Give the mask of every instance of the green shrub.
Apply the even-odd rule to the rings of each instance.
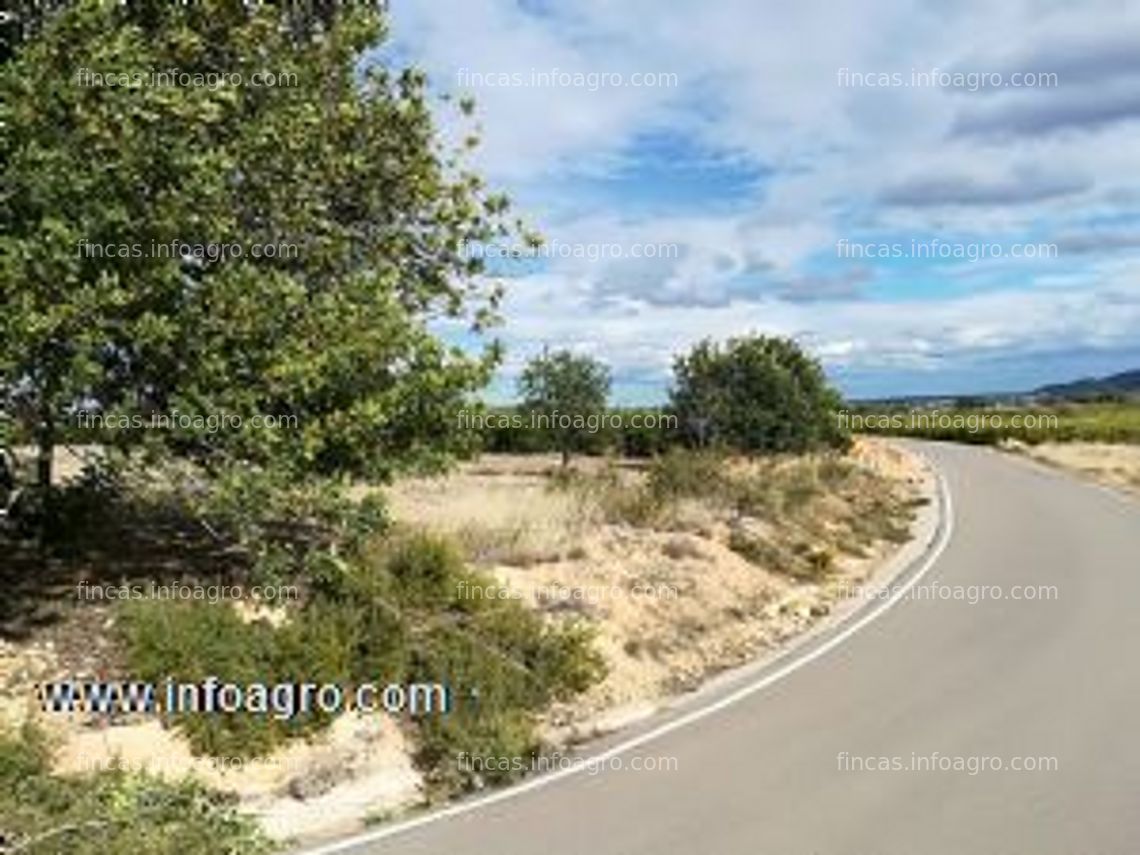
[[[821,459],[816,468],[816,473],[819,481],[830,487],[840,486],[854,476],[856,468],[852,462],[834,454],[830,454]]]
[[[19,735],[0,733],[0,850],[34,855],[128,853],[135,855],[214,855],[220,853],[251,855],[270,852],[272,847],[253,822],[235,811],[235,799],[212,791],[189,779],[173,782],[117,769],[72,776],[50,775],[48,748],[41,733],[26,726]]]
[[[612,523],[623,523],[635,526],[651,526],[659,520],[666,507],[665,497],[650,489],[646,484],[632,483],[622,478],[620,472],[614,466],[607,466],[599,474],[587,474],[566,469],[553,473],[548,481],[549,489],[568,492],[578,500],[583,511],[588,508],[597,507],[606,521]]]
[[[450,715],[427,717],[420,722],[417,761],[432,788],[447,791],[475,789],[485,783],[505,782],[520,777],[525,768],[485,769],[463,766],[462,755],[517,759],[524,761],[541,750],[534,728],[535,716],[555,700],[568,698],[605,676],[602,659],[591,647],[592,634],[580,626],[543,625],[541,619],[515,601],[487,608],[472,627],[436,634],[425,647],[416,671],[419,679],[444,679],[455,689],[458,702]]]
[[[781,486],[782,504],[785,511],[796,512],[803,508],[821,492],[820,487],[814,467],[798,462],[783,473]]]
[[[769,479],[758,477],[740,479],[734,486],[733,499],[736,510],[743,515],[757,517],[763,519],[775,519],[781,511],[782,502],[777,485]]]
[[[607,521],[624,523],[637,527],[651,526],[658,522],[665,509],[665,503],[661,496],[641,485],[625,485],[613,483],[605,486],[600,495],[602,509]]]
[[[715,453],[675,449],[655,459],[649,469],[648,486],[655,495],[669,499],[706,497],[724,493],[726,486],[725,463],[722,457]]]
[[[490,776],[475,768],[464,768],[459,761],[460,754],[519,758],[528,757],[539,748],[533,727],[534,718],[554,700],[567,699],[604,677],[604,662],[592,645],[592,632],[580,623],[548,623],[517,600],[471,599],[462,601],[467,620],[441,620],[422,635],[413,655],[409,681],[440,680],[450,687],[457,702],[451,714],[420,719],[418,761],[433,789],[465,789],[517,777],[521,769],[493,770]],[[467,590],[495,584],[492,579],[466,573]]]
[[[133,678],[150,681],[161,687],[169,676],[181,684],[200,684],[212,675],[222,682],[239,684],[295,682],[345,682],[351,673],[345,666],[356,645],[358,627],[351,614],[330,614],[326,608],[304,612],[297,625],[278,630],[263,622],[244,622],[231,604],[199,601],[145,600],[124,603],[119,624]],[[184,731],[195,753],[232,757],[254,757],[269,753],[289,736],[308,732],[329,723],[322,712],[282,720],[272,714],[178,712],[165,712],[169,720]]]
[[[792,566],[789,556],[785,554],[783,550],[768,541],[758,537],[752,537],[738,531],[734,531],[730,533],[728,545],[730,549],[752,563],[774,572],[785,573],[790,572]]]
[[[401,603],[412,606],[431,606],[435,604],[447,604],[456,597],[456,582],[462,577],[463,565],[458,552],[452,544],[444,538],[419,532],[393,539],[385,561],[386,569],[392,576]]]
[[[230,605],[160,600],[125,602],[119,624],[131,672],[140,679],[161,683],[168,675],[183,683],[199,683],[211,674],[224,683],[336,683],[347,691],[361,683],[437,683],[445,686],[454,702],[448,711],[414,718],[408,722],[418,743],[417,759],[435,789],[476,787],[482,779],[459,768],[455,755],[495,749],[501,752],[530,751],[535,744],[532,720],[553,701],[581,692],[604,675],[602,659],[593,649],[591,632],[577,623],[549,623],[516,600],[464,597],[461,593],[494,586],[494,580],[466,570],[449,541],[424,534],[400,534],[371,543],[355,563],[345,565],[336,585],[313,596],[281,626],[244,622]],[[182,714],[171,718],[184,730],[194,751],[225,756],[252,756],[268,752],[288,738],[309,733],[330,723],[329,715],[316,711],[282,721],[271,714]]]
[[[541,753],[543,747],[535,735],[533,715],[517,710],[505,712],[484,711],[476,714],[460,712],[448,718],[439,718],[426,722],[421,731],[416,758],[417,765],[426,771],[425,780],[429,800],[448,797],[453,794],[509,783],[521,777],[530,760]]]
[[[577,491],[580,496],[596,502],[607,521],[641,527],[649,527],[659,524],[679,499],[721,497],[727,503],[731,501],[733,483],[724,473],[724,461],[718,454],[680,449],[672,449],[653,460],[647,468],[644,481],[640,483],[623,480],[615,467],[608,468],[599,475],[587,476],[580,473],[553,477],[551,483],[552,488]]]
[[[816,582],[825,579],[834,570],[834,555],[829,547],[799,542],[789,551],[760,537],[751,536],[735,530],[730,535],[728,547],[748,561],[770,571],[785,574],[799,580]]]

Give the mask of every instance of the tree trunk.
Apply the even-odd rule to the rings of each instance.
[[[52,486],[55,439],[56,441],[55,424],[50,412],[45,409],[41,416],[41,421],[38,435],[37,486],[45,497]]]
[[[562,467],[563,469],[567,468],[570,460],[570,450],[564,447],[561,452],[562,456]]]

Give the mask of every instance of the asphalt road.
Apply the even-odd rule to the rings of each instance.
[[[985,450],[953,446],[924,446],[944,475],[952,500],[953,528],[913,590],[927,597],[902,599],[802,666],[749,695],[608,760],[626,768],[579,773],[384,837],[351,844],[339,852],[435,855],[666,855],[673,853],[719,855],[1137,855],[1140,846],[1140,503]],[[953,600],[953,586],[1001,586],[1005,599]],[[1016,586],[1034,586],[1044,599],[1010,599]],[[674,768],[634,771],[638,758]],[[1014,772],[1013,764],[1040,768]]]

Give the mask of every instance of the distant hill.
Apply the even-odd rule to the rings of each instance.
[[[921,408],[946,407],[981,407],[999,405],[1025,404],[1033,401],[1060,400],[1085,400],[1107,396],[1121,396],[1140,399],[1140,368],[1101,378],[1086,378],[1071,382],[1045,385],[1029,392],[997,392],[974,394],[920,394],[878,398],[853,399],[852,403],[861,407],[888,406],[905,406]]]
[[[1087,378],[1068,383],[1047,385],[1037,389],[1033,394],[1040,397],[1067,398],[1085,398],[1106,395],[1140,395],[1140,370],[1133,370],[1101,378]]]

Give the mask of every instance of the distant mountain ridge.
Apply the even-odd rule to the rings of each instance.
[[[862,406],[885,405],[907,405],[926,408],[938,406],[983,406],[1007,403],[1023,403],[1035,400],[1080,400],[1112,395],[1130,397],[1140,397],[1140,368],[1099,378],[1089,377],[1070,382],[1044,385],[1031,391],[1014,392],[919,394],[877,398],[852,399],[852,403]]]
[[[1115,374],[1101,378],[1085,378],[1070,383],[1054,384],[1043,386],[1034,391],[1034,395],[1046,397],[1075,398],[1109,394],[1140,395],[1140,369]]]

